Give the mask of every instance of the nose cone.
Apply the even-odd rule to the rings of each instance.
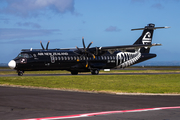
[[[16,66],[16,62],[13,60],[11,60],[8,64],[8,66],[12,69],[14,69]]]

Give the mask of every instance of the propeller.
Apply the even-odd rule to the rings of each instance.
[[[88,47],[86,47],[84,41],[84,37],[82,37],[82,41],[83,45],[84,48],[81,49],[76,46],[76,47],[80,52],[81,56],[79,57],[85,56],[86,63],[86,67],[88,67],[88,62],[87,58],[89,55],[93,56],[94,60],[95,59],[95,55],[90,52],[89,53],[89,48],[93,42],[89,43]],[[76,60],[79,61],[79,59]]]
[[[46,49],[44,47],[42,43],[42,41],[40,41],[41,46],[43,50],[47,50],[48,50],[49,42],[50,42],[49,40],[46,46]]]

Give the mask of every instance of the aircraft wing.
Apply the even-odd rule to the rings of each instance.
[[[153,44],[146,44],[148,45],[143,44],[129,45],[120,46],[116,46],[102,47],[97,48],[101,51],[107,51],[111,53],[112,55],[115,51],[119,51],[134,50],[138,50],[139,48],[146,47],[151,48],[149,47],[156,46],[161,46],[161,44],[155,44],[157,43]]]

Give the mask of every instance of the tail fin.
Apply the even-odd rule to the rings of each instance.
[[[166,28],[170,28],[168,27],[155,27],[155,24],[149,23],[151,24],[149,24],[143,28],[133,29],[132,28],[132,32],[134,30],[143,30],[142,34],[134,44],[134,45],[139,44],[151,44],[154,30],[157,29]],[[146,47],[142,48],[141,48],[140,52],[143,53],[149,53],[150,52],[150,48]]]

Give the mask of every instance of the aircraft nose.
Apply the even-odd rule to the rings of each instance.
[[[8,64],[8,66],[12,69],[14,69],[16,66],[16,62],[13,60],[11,60]]]

